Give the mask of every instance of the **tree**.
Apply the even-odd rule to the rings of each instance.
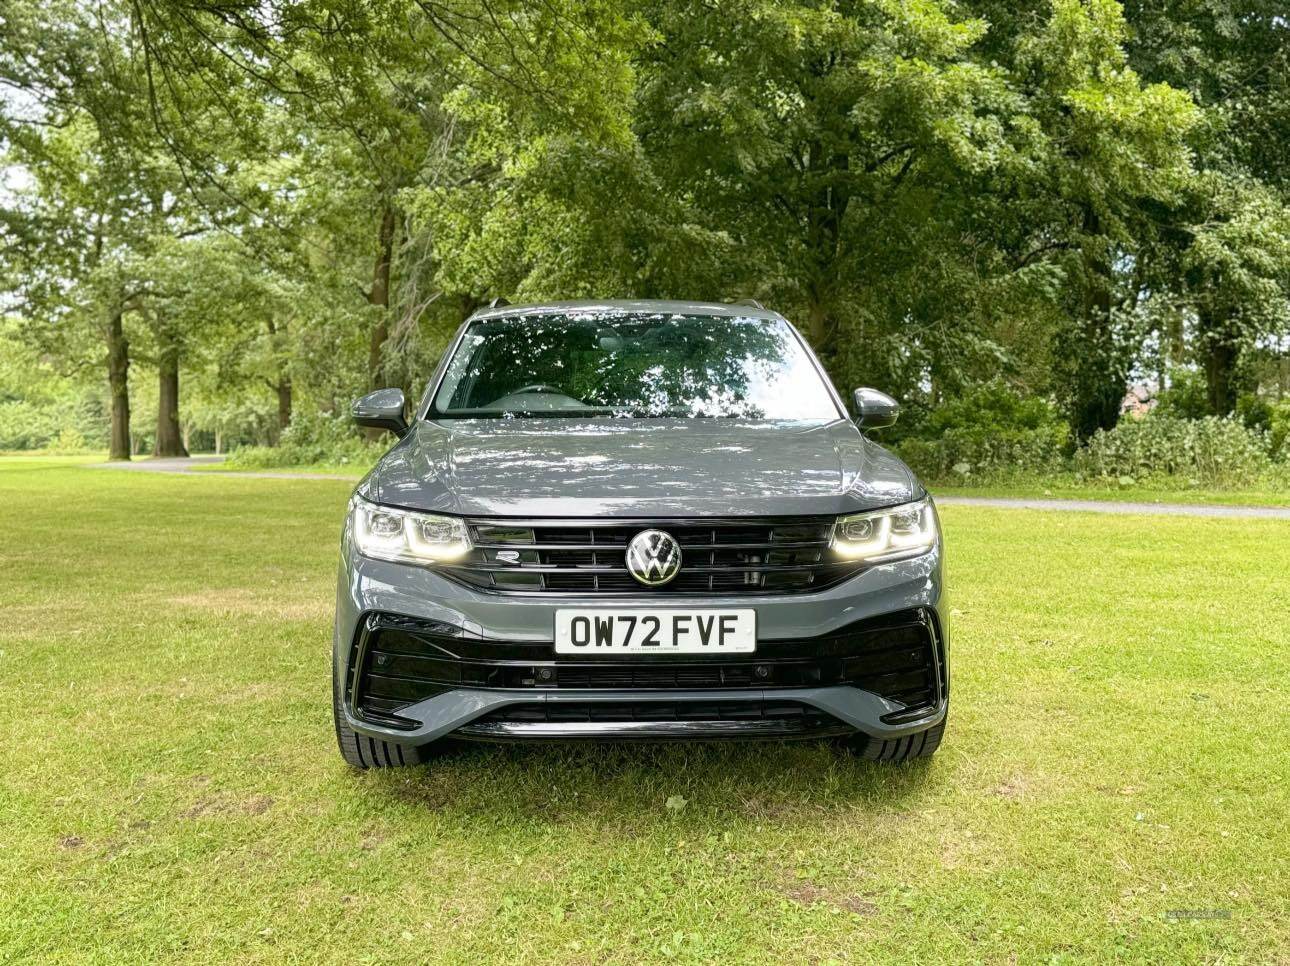
[[[1018,316],[1047,319],[1060,359],[1070,360],[1068,409],[1083,434],[1114,422],[1138,341],[1122,320],[1132,307],[1124,272],[1139,241],[1151,233],[1151,207],[1173,199],[1189,172],[1186,136],[1196,117],[1185,95],[1165,85],[1144,85],[1125,64],[1123,23],[1116,4],[1060,2],[999,41],[991,38],[987,19],[964,19],[946,4],[775,3],[752,0],[696,7],[661,1],[638,7],[649,37],[628,50],[635,88],[622,95],[633,125],[626,139],[543,136],[507,141],[502,128],[513,124],[504,91],[466,92],[456,107],[492,134],[485,142],[502,175],[494,185],[420,196],[415,210],[445,240],[444,271],[506,281],[528,296],[602,281],[629,295],[759,295],[796,316],[840,380],[875,381],[908,395],[937,395],[1018,365],[1031,340],[1002,344]]]
[[[8,155],[41,174],[26,188],[16,193],[4,214],[6,246],[15,263],[22,266],[14,290],[27,323],[28,336],[36,343],[56,352],[70,371],[89,363],[85,333],[98,332],[99,364],[105,364],[110,402],[109,456],[113,459],[129,459],[130,411],[128,385],[131,352],[125,316],[139,294],[123,260],[123,248],[135,239],[134,202],[125,173],[100,140],[94,125],[81,118],[33,137],[14,138]]]
[[[69,370],[92,364],[108,371],[120,456],[129,439],[130,388],[151,417],[153,395],[129,375],[157,367],[157,452],[178,452],[198,422],[225,435],[277,439],[299,415],[340,412],[351,395],[387,383],[418,391],[455,323],[494,294],[517,299],[586,296],[763,298],[802,325],[839,384],[876,384],[902,395],[918,415],[999,376],[1015,390],[1059,399],[1080,438],[1115,423],[1128,379],[1169,352],[1205,365],[1212,409],[1228,412],[1243,389],[1243,365],[1286,330],[1286,23],[1266,0],[1227,0],[1183,7],[1154,0],[917,1],[722,0],[705,4],[619,0],[321,0],[308,4],[230,4],[217,0],[13,1],[0,42],[0,81],[22,94],[4,105],[3,148],[34,180],[4,202],[4,239],[27,335]]]
[[[355,206],[351,221],[368,233],[366,278],[355,277],[351,290],[369,306],[368,382],[373,388],[386,384],[392,283],[402,217],[397,194],[408,185],[436,141],[446,134],[434,108],[442,92],[442,71],[426,71],[427,57],[420,47],[428,38],[424,19],[411,16],[416,7],[400,3],[359,4],[341,1],[309,7],[263,7],[230,13],[224,4],[195,3],[180,5],[140,2],[135,7],[143,54],[151,74],[164,80],[172,106],[157,113],[156,123],[177,156],[187,159],[199,173],[258,213],[275,202],[237,185],[219,165],[221,131],[228,131],[246,154],[296,153],[330,163],[329,183],[310,185],[323,194],[348,193]],[[245,99],[224,97],[224,90],[253,91],[268,142],[239,136],[249,112]],[[186,121],[195,114],[206,118],[195,132]],[[314,168],[307,177],[316,179],[324,168]]]
[[[19,93],[19,110],[5,114],[1,130],[9,163],[20,165],[31,181],[4,213],[5,243],[24,266],[17,285],[36,340],[68,347],[78,326],[96,327],[102,339],[111,403],[110,459],[130,458],[129,376],[131,348],[127,315],[147,318],[156,337],[160,396],[157,454],[184,455],[178,429],[178,351],[174,344],[172,320],[162,317],[151,261],[167,242],[206,231],[195,195],[184,187],[182,173],[152,139],[149,118],[142,108],[148,86],[132,56],[127,13],[106,3],[89,9],[73,3],[37,4],[23,2],[7,11],[9,32],[0,53],[0,80]]]
[[[1183,202],[1168,214],[1175,227],[1159,250],[1157,281],[1194,323],[1193,350],[1206,377],[1210,412],[1225,416],[1236,407],[1238,364],[1270,334],[1286,332],[1290,306],[1290,250],[1287,245],[1290,206],[1290,28],[1283,5],[1263,0],[1218,0],[1212,3],[1179,5],[1151,0],[1130,0],[1125,14],[1135,29],[1128,49],[1144,74],[1188,91],[1204,111],[1204,121],[1193,140],[1201,172]]]
[[[994,25],[981,53],[1008,66],[1014,88],[1026,96],[1025,111],[1016,124],[1030,141],[1019,166],[997,185],[995,195],[1016,200],[1002,216],[1015,257],[1029,263],[1045,260],[1059,273],[1058,304],[1062,310],[1053,333],[1053,385],[1080,440],[1117,422],[1130,373],[1143,345],[1142,300],[1146,293],[1146,259],[1161,232],[1160,215],[1179,203],[1194,176],[1189,138],[1201,118],[1187,93],[1164,82],[1149,83],[1132,68],[1125,48],[1131,33],[1115,0],[1059,0],[1005,5],[988,0],[971,6]]]

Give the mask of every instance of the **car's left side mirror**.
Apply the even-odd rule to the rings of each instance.
[[[901,410],[900,404],[889,395],[871,388],[859,388],[854,391],[855,421],[860,428],[865,430],[889,427],[896,422]]]
[[[387,430],[402,438],[410,429],[404,414],[405,406],[405,397],[403,391],[397,388],[388,388],[375,391],[360,398],[353,404],[352,415],[355,423],[361,427]]]

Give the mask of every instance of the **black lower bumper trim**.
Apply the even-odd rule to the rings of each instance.
[[[832,716],[809,705],[791,701],[692,701],[636,700],[627,699],[604,702],[538,702],[508,706],[491,713],[457,730],[464,736],[503,738],[706,738],[810,737],[850,733],[853,729]]]
[[[683,721],[661,722],[639,721],[597,722],[542,722],[480,721],[460,728],[454,734],[464,738],[501,741],[512,740],[561,740],[580,739],[603,740],[743,740],[800,738],[808,739],[847,735],[855,730],[837,721],[832,726],[813,724],[804,720],[767,719],[760,721]]]
[[[722,657],[640,656],[591,659],[558,656],[550,642],[495,641],[469,636],[453,625],[373,612],[361,622],[352,654],[347,686],[351,709],[370,720],[400,727],[399,711],[409,705],[457,688],[524,690],[536,693],[612,690],[628,692],[852,686],[877,694],[904,707],[898,714],[917,716],[940,700],[948,684],[940,634],[932,610],[915,608],[859,621],[823,637],[758,641],[756,654]]]

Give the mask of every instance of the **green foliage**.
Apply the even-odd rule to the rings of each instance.
[[[1060,469],[1069,437],[1069,430],[1054,406],[1044,399],[1019,394],[998,380],[960,395],[934,409],[917,429],[917,437],[904,439],[898,446],[899,453],[917,473],[931,480],[983,481],[1018,475],[1036,475]]]
[[[64,427],[48,448],[51,453],[62,455],[73,455],[85,452],[88,448],[84,437],[79,430],[73,427]]]
[[[1153,414],[1183,419],[1201,419],[1209,413],[1206,382],[1203,373],[1192,369],[1177,369],[1170,373],[1168,385],[1157,394],[1157,407]]]
[[[373,464],[388,447],[388,441],[368,442],[361,435],[348,415],[339,416],[322,413],[298,415],[284,432],[278,446],[241,447],[233,451],[227,463],[230,467],[250,469],[318,464],[329,466],[353,466],[364,470]]]
[[[1151,415],[1143,418],[1122,420],[1113,430],[1097,432],[1075,455],[1074,468],[1088,477],[1136,480],[1165,476],[1175,476],[1201,484],[1231,486],[1249,484],[1285,475],[1286,466],[1272,461],[1269,434],[1249,429],[1236,419],[1215,417],[1187,420],[1165,415]]]
[[[179,421],[192,440],[273,443],[288,420],[336,410],[377,381],[419,391],[459,319],[489,297],[759,297],[799,324],[840,386],[875,385],[924,410],[998,379],[1056,402],[1078,440],[1115,423],[1130,375],[1165,370],[1194,372],[1164,394],[1162,412],[1189,417],[1233,412],[1243,392],[1270,403],[1280,391],[1250,376],[1252,358],[1283,359],[1290,329],[1290,72],[1281,5],[1264,0],[1179,6],[1159,0],[918,0],[731,0],[697,5],[676,0],[443,0],[240,5],[8,0],[0,28],[0,151],[21,173],[0,196],[0,290],[22,316],[21,339],[39,350],[43,373],[73,374],[79,398],[113,358],[127,362],[135,444],[154,438],[174,407],[155,405],[163,362],[180,361]],[[997,433],[952,410],[939,427],[901,445],[925,473],[986,475],[1051,466],[1066,443],[1057,430],[998,415]],[[36,407],[4,416],[9,440],[40,446],[71,425],[97,446],[108,405],[123,413],[125,374],[117,370],[115,392],[72,416],[24,388],[0,397]],[[1271,426],[1271,414],[1240,408],[1248,423]]]
[[[1246,426],[1252,429],[1267,431],[1271,429],[1271,420],[1274,404],[1255,393],[1243,393],[1238,397],[1234,415]]]
[[[24,339],[21,325],[15,319],[0,320],[0,450],[18,450],[41,449],[50,446],[65,429],[79,434],[94,447],[104,446],[106,429],[101,398],[102,392],[97,382],[60,375],[44,355]]]
[[[1054,407],[1045,400],[1021,396],[997,381],[939,406],[896,446],[900,454],[926,481],[951,485],[1060,480],[1073,471],[1076,479],[1127,487],[1144,481],[1227,488],[1261,483],[1275,486],[1290,483],[1290,467],[1283,454],[1290,431],[1290,399],[1269,408],[1270,431],[1248,426],[1238,419],[1206,416],[1194,419],[1178,415],[1204,393],[1204,383],[1194,374],[1179,372],[1157,410],[1144,418],[1124,418],[1111,430],[1099,431],[1071,454],[1068,429]]]
[[[1062,428],[1060,415],[1048,400],[1019,392],[1001,381],[995,380],[958,395],[935,408],[923,423],[923,433],[938,436],[948,431],[961,428],[970,428],[977,431],[1007,432],[1021,430],[1049,431]]]
[[[1271,449],[1274,456],[1285,462],[1290,463],[1290,397],[1282,399],[1269,408],[1269,437]]]
[[[0,451],[38,449],[45,446],[57,435],[62,424],[62,416],[56,411],[35,406],[25,400],[7,400],[0,403]]]

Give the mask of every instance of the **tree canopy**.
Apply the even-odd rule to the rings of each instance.
[[[1077,439],[1115,424],[1132,381],[1203,377],[1206,411],[1225,416],[1245,398],[1284,390],[1266,367],[1290,342],[1290,25],[1277,4],[1255,0],[1205,2],[858,0],[539,0],[273,0],[10,0],[0,14],[0,268],[6,343],[36,355],[54,378],[100,387],[94,401],[58,411],[99,412],[112,455],[183,452],[193,432],[202,443],[271,442],[300,414],[341,412],[351,395],[389,383],[418,394],[453,327],[488,298],[655,297],[762,300],[798,323],[841,386],[875,384],[925,413],[998,382],[1059,406]],[[0,386],[0,407],[30,390]]]

